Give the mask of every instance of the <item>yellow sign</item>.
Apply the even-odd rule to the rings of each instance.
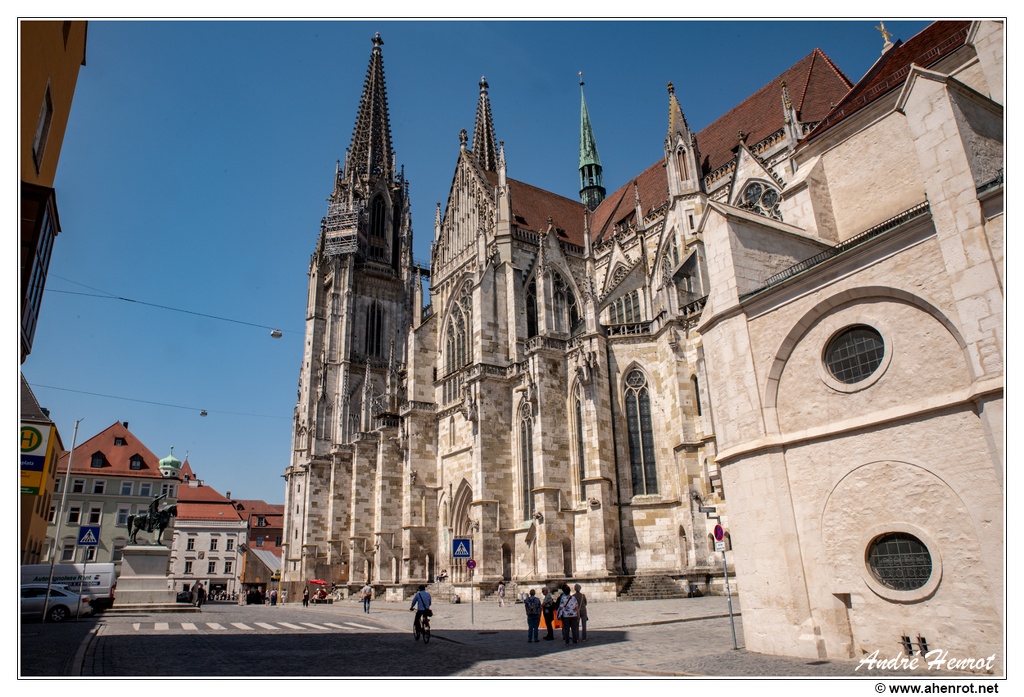
[[[54,426],[38,424],[21,424],[20,429],[20,494],[39,495],[43,493],[51,457]]]

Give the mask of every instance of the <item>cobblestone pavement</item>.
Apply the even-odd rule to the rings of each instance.
[[[525,617],[522,604],[471,603],[434,605],[433,639],[428,646],[415,642],[411,633],[412,614],[405,603],[374,602],[366,615],[357,600],[303,608],[297,604],[279,607],[208,604],[202,613],[104,614],[98,618],[67,625],[22,625],[20,674],[24,677],[67,675],[97,677],[165,676],[258,677],[663,677],[709,676],[730,677],[917,677],[949,678],[950,672],[857,670],[858,661],[767,656],[744,650],[739,602],[734,602],[736,639],[740,649],[734,649],[726,597],[675,600],[591,603],[587,640],[567,647],[557,630],[555,640],[527,644]]]

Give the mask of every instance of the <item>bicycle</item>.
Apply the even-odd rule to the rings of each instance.
[[[429,642],[431,634],[430,625],[430,619],[428,615],[424,613],[420,620],[419,627],[414,627],[414,638],[418,641],[422,639],[425,644]]]

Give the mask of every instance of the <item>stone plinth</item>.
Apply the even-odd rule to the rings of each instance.
[[[114,605],[110,611],[197,611],[190,603],[177,603],[175,591],[169,581],[168,571],[169,567],[170,549],[162,545],[141,545],[135,544],[124,547],[120,573],[117,582]]]

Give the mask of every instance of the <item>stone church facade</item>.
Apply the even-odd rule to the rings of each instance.
[[[593,599],[614,599],[645,578],[667,579],[675,589],[721,590],[722,572],[705,506],[721,517],[743,599],[747,648],[757,651],[847,657],[915,629],[944,637],[943,610],[928,610],[935,594],[959,592],[961,560],[944,543],[1002,533],[1001,525],[973,509],[959,487],[981,485],[986,504],[1002,499],[1002,140],[1001,25],[941,22],[904,44],[887,45],[877,65],[856,86],[818,49],[697,134],[691,131],[671,83],[662,158],[608,195],[581,84],[580,198],[569,199],[508,177],[516,152],[497,138],[486,79],[479,81],[473,136],[463,132],[449,199],[436,212],[429,269],[413,262],[408,185],[392,150],[380,37],[375,38],[351,145],[340,167],[310,266],[306,341],[295,413],[293,458],[286,472],[284,583],[296,585],[315,576],[354,587],[368,581],[395,598],[446,569],[456,585],[468,582],[468,570],[450,556],[453,537],[472,538],[478,587],[570,579],[583,583]],[[894,629],[893,619],[914,615],[864,550],[889,533],[913,537],[942,563],[942,583],[930,575],[909,600],[932,619]],[[973,603],[987,620],[1001,621],[1001,547],[983,554],[986,595]],[[823,349],[848,327],[865,328],[848,341],[846,371],[822,360]],[[903,526],[884,513],[917,505],[932,513]],[[933,143],[935,130],[950,131],[948,144]],[[940,533],[928,520],[956,520]]]

